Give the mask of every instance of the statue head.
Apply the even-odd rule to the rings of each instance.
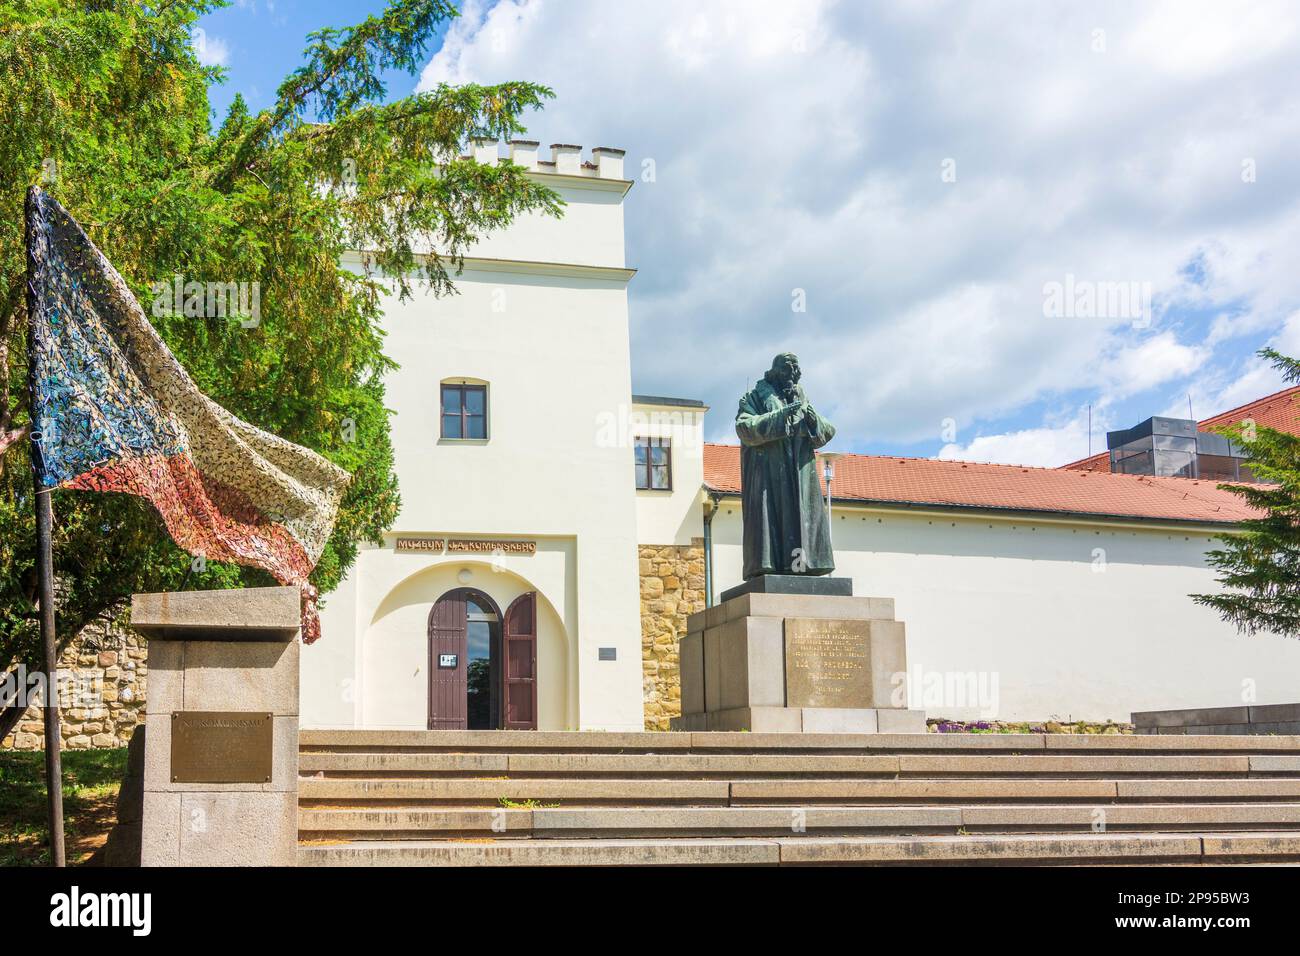
[[[802,376],[797,356],[789,352],[783,352],[774,357],[771,368],[763,375],[767,382],[780,390],[788,389],[798,382]]]

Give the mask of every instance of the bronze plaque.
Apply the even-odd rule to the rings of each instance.
[[[172,713],[170,762],[172,783],[266,783],[272,780],[273,714],[261,712],[224,712],[178,711]]]
[[[444,552],[451,554],[464,553],[524,555],[532,555],[537,553],[537,542],[533,540],[464,539],[424,538],[406,538],[398,537],[395,542],[395,550],[401,552],[410,551],[440,554]]]
[[[870,621],[789,618],[784,621],[785,651],[786,707],[819,707],[868,708],[872,706],[872,685],[870,651]]]

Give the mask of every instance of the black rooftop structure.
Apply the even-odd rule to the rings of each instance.
[[[1131,428],[1106,433],[1112,472],[1128,474],[1235,481],[1254,481],[1246,463],[1247,455],[1243,449],[1223,436],[1199,430],[1196,420],[1154,416]]]

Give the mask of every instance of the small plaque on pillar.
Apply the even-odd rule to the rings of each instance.
[[[873,706],[870,643],[870,621],[798,618],[787,618],[784,623],[785,655],[786,706],[817,708],[868,708]]]
[[[272,780],[274,719],[272,713],[256,712],[177,711],[172,713],[170,761],[171,780],[175,783],[266,783]]]

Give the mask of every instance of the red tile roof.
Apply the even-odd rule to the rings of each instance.
[[[1294,386],[1203,420],[1197,426],[1202,430],[1238,423],[1248,418],[1253,419],[1258,426],[1293,434],[1300,434],[1300,386]],[[1060,466],[1061,469],[1078,470],[1109,473],[1109,451],[1104,451],[1089,457]]]
[[[1137,476],[1072,470],[941,460],[846,454],[835,461],[834,496],[838,499],[891,504],[1057,513],[1151,520],[1232,523],[1256,514],[1239,497],[1219,489],[1213,481]],[[732,494],[740,490],[740,447],[735,445],[706,444],[704,450],[704,484],[713,491]]]
[[[1249,403],[1200,421],[1200,428],[1206,428],[1234,424],[1248,418],[1253,419],[1258,426],[1293,434],[1300,433],[1300,386],[1293,386]]]

